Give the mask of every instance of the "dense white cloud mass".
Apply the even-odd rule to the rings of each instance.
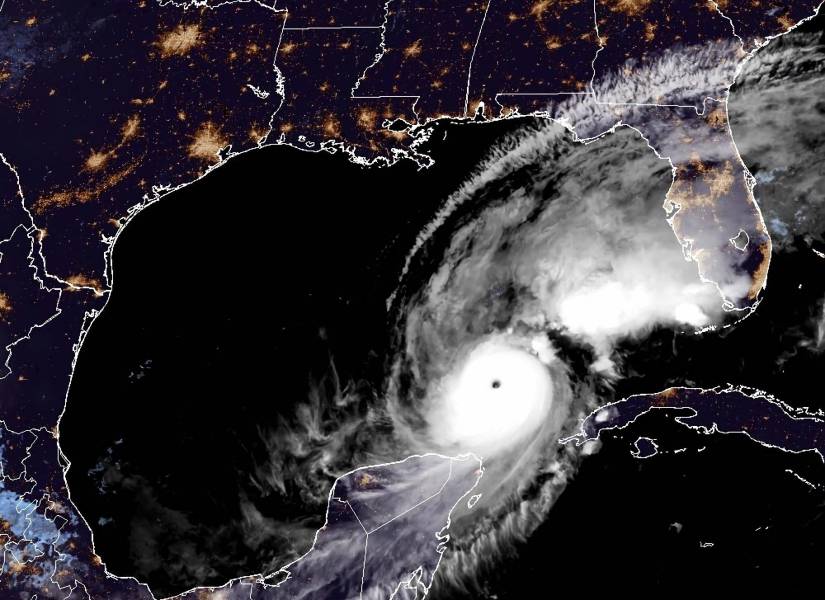
[[[699,281],[694,265],[687,261],[665,218],[661,203],[670,181],[669,163],[656,159],[635,131],[624,129],[587,147],[569,142],[560,126],[551,126],[504,144],[513,147],[494,160],[509,163],[511,171],[506,195],[500,196],[490,189],[502,177],[490,178],[489,171],[500,171],[501,165],[481,170],[475,182],[453,198],[456,208],[472,202],[473,195],[496,196],[477,216],[455,231],[444,259],[420,298],[408,311],[407,328],[411,339],[425,339],[460,327],[470,318],[469,330],[522,323],[534,328],[559,330],[582,339],[599,351],[607,354],[615,340],[642,335],[658,324],[690,329],[705,327],[719,319],[723,310],[714,286]],[[516,187],[512,173],[525,172],[530,176]],[[546,159],[546,171],[538,170]]]
[[[435,438],[444,440],[466,451],[472,451],[482,457],[519,442],[521,436],[533,433],[548,416],[552,403],[552,382],[546,366],[535,356],[528,351],[494,339],[485,342],[474,348],[452,373],[446,376],[435,393],[434,408],[428,416],[428,425],[434,433]]]

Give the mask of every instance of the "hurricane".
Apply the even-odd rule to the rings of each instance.
[[[606,122],[604,103],[631,95],[619,80],[608,78],[593,85],[595,98],[568,99],[554,119],[527,119],[519,130],[500,140],[418,237],[387,303],[391,352],[385,358],[385,376],[369,393],[332,375],[296,413],[295,419],[264,435],[271,441],[272,458],[254,474],[262,484],[283,490],[286,481],[298,482],[307,498],[322,499],[329,477],[357,465],[396,460],[407,455],[434,452],[447,455],[474,454],[483,461],[484,472],[473,507],[459,506],[452,518],[450,548],[436,577],[441,584],[477,592],[482,584],[473,575],[527,538],[544,520],[585,456],[598,451],[598,446],[560,443],[590,411],[615,399],[615,384],[625,376],[628,353],[644,351],[644,341],[655,329],[668,328],[700,339],[747,317],[724,303],[724,297],[747,288],[748,282],[733,272],[725,290],[699,275],[696,263],[674,234],[666,199],[674,178],[673,162],[655,152],[638,129],[615,122],[607,133],[585,138],[582,131],[597,132]],[[758,104],[768,73],[783,64],[787,80],[800,75],[787,57],[808,40],[786,42],[750,58],[735,101],[747,111]],[[669,55],[648,65],[645,73],[664,96],[719,94],[713,80],[697,81],[697,74],[683,71],[690,63]],[[717,65],[716,74],[732,72],[729,47],[710,46],[686,49]],[[765,139],[748,126],[742,137],[753,147]],[[298,556],[297,546],[284,552],[284,556]]]

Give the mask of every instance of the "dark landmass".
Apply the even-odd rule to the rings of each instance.
[[[757,443],[789,452],[816,452],[825,463],[825,418],[821,415],[810,415],[800,410],[796,411],[774,399],[757,392],[733,388],[710,390],[686,388],[670,388],[662,392],[633,396],[607,405],[598,409],[585,418],[581,427],[581,434],[567,439],[580,444],[598,439],[603,431],[624,428],[646,412],[658,409],[688,409],[687,415],[677,417],[677,423],[708,433],[735,433],[745,435]]]
[[[642,459],[651,457],[656,455],[658,452],[656,443],[651,439],[647,437],[641,437],[636,440],[635,445],[636,449],[633,453],[634,457]]]
[[[325,526],[319,531],[311,551],[281,571],[288,577],[278,585],[273,598],[295,599],[334,598],[390,598],[396,591],[409,590],[400,597],[420,597],[428,592],[449,538],[449,517],[453,509],[477,484],[481,476],[481,462],[469,456],[460,460],[432,455],[425,455],[382,466],[359,469],[338,479],[330,495]]]

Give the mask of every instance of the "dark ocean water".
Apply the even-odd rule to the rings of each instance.
[[[393,320],[385,308],[416,235],[497,138],[518,126],[517,122],[482,126],[448,126],[433,136],[438,166],[422,172],[408,161],[386,169],[366,169],[349,163],[343,155],[312,154],[288,148],[269,148],[236,158],[202,180],[175,193],[138,215],[118,240],[114,254],[115,283],[110,301],[91,329],[80,353],[61,430],[61,445],[73,464],[67,477],[76,503],[93,528],[97,549],[112,572],[146,580],[160,596],[279,566],[281,535],[307,544],[306,533],[322,525],[325,507],[296,489],[262,489],[251,477],[270,451],[262,436],[314,392],[329,400],[340,383],[358,386],[367,400],[381,383]],[[276,534],[261,523],[269,518],[298,521],[297,531]],[[242,512],[242,500],[248,500],[261,516]]]

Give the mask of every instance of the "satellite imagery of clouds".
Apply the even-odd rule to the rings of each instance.
[[[825,548],[825,403],[820,390],[825,357],[825,22],[820,2],[799,0],[294,0],[0,0],[0,599],[231,600],[525,599],[572,593],[756,592],[818,585],[818,559]]]

